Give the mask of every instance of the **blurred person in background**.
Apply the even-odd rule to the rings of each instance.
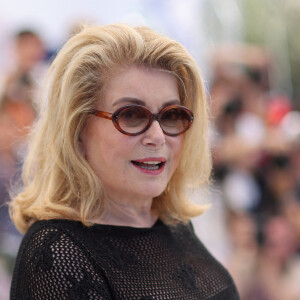
[[[262,228],[261,243],[260,250],[255,278],[252,288],[252,292],[248,299],[255,300],[279,300],[283,299],[288,300],[295,300],[299,299],[300,293],[300,287],[299,283],[300,275],[300,256],[296,253],[299,248],[299,240],[296,233],[295,228],[283,214],[275,215],[266,220]]]
[[[257,234],[258,230],[256,222],[248,212],[244,211],[235,212],[230,210],[227,217],[228,223],[226,224],[229,231],[229,237],[231,244],[231,253],[227,260],[226,264],[236,283],[238,288],[241,299],[245,300],[249,298],[252,293],[257,268],[259,253],[259,246],[257,240]]]
[[[7,210],[3,205],[9,199],[3,194],[7,194],[6,190],[9,182],[16,169],[22,159],[22,154],[28,131],[36,117],[36,111],[34,103],[37,90],[37,86],[41,79],[41,69],[44,68],[43,59],[45,55],[45,49],[42,41],[36,33],[30,30],[22,30],[14,36],[14,48],[12,49],[14,65],[9,73],[4,74],[4,81],[0,96],[0,133],[1,137],[0,146],[0,170],[1,192],[2,196],[0,200],[1,209]],[[6,230],[8,219],[2,217],[1,230]]]
[[[10,123],[11,130],[6,134],[9,135],[10,142],[1,146],[9,148],[9,151],[13,151],[17,161],[22,153],[27,134],[37,115],[35,103],[38,89],[45,71],[46,67],[44,60],[46,53],[45,47],[40,37],[33,31],[24,29],[17,33],[14,38],[12,51],[14,63],[10,70],[5,75],[3,86],[0,96],[0,109],[1,115],[5,116],[6,124]]]
[[[19,155],[18,151],[24,146],[22,144],[26,138],[29,129],[36,117],[36,106],[35,102],[37,97],[39,85],[40,85],[46,69],[46,65],[44,60],[46,56],[46,50],[43,41],[36,32],[25,29],[18,32],[15,36],[13,42],[13,47],[12,51],[13,55],[13,65],[10,70],[5,75],[3,86],[0,97],[0,111],[9,117],[12,123],[12,126],[15,126],[15,140],[12,146],[15,148],[16,155]]]
[[[299,281],[300,275],[300,257],[297,252],[299,249],[299,238],[293,225],[284,214],[274,215],[265,220],[259,229],[255,223],[255,219],[248,215],[242,213],[238,214],[235,213],[230,215],[230,222],[229,227],[231,239],[233,243],[233,248],[232,255],[228,263],[228,267],[238,287],[241,299],[246,300],[295,300],[299,299],[300,291]]]
[[[37,33],[31,30],[24,29],[20,31],[14,36],[13,51],[14,65],[11,70],[6,76],[2,93],[3,93],[1,101],[19,101],[28,102],[33,105],[34,92],[33,88],[37,83],[40,78],[40,73],[43,67],[42,63],[46,55],[46,50],[43,42]]]
[[[11,180],[16,172],[17,165],[12,145],[16,134],[15,129],[9,117],[0,111],[0,299],[9,299],[9,292],[11,276],[13,268],[14,261],[16,254],[15,248],[19,246],[21,238],[15,229],[9,217],[7,203],[9,200],[9,196],[8,192]]]
[[[246,46],[231,48],[214,56],[213,65],[214,75],[211,88],[211,104],[215,127],[212,131],[214,175],[215,184],[219,189],[225,203],[224,213],[227,217],[228,231],[230,253],[225,262],[235,281],[242,299],[258,300],[263,299],[300,299],[299,289],[295,288],[295,282],[300,282],[300,274],[296,271],[299,266],[299,224],[300,202],[299,191],[299,150],[300,124],[298,114],[289,98],[283,94],[272,91],[268,82],[268,75],[270,71],[270,59],[263,57],[264,50],[253,51],[253,46],[248,51]],[[274,244],[274,253],[270,253],[271,247],[261,243],[259,236],[265,236],[265,241],[271,239],[269,226],[280,237]],[[280,257],[275,249],[280,244],[279,239],[293,240],[292,245],[285,253],[284,258]],[[256,277],[264,281],[270,272],[272,278],[265,289],[257,284]],[[288,230],[294,233],[288,238]],[[251,291],[257,291],[256,295]]]
[[[206,249],[196,236],[190,221],[191,217],[201,214],[206,208],[202,205],[196,205],[187,198],[188,188],[194,185],[202,186],[208,183],[211,169],[211,156],[207,137],[208,115],[204,86],[196,62],[179,43],[144,27],[133,27],[118,24],[85,28],[67,42],[58,54],[50,68],[47,87],[48,95],[33,133],[23,171],[24,187],[16,193],[11,203],[11,216],[18,229],[25,234],[18,254],[11,287],[11,299],[199,299],[232,300],[239,299],[233,280],[227,271]]]
[[[11,275],[16,254],[16,250],[19,246],[21,236],[16,230],[9,217],[8,208],[9,195],[8,190],[11,182],[18,172],[22,162],[24,153],[28,130],[32,125],[37,115],[35,101],[37,90],[46,67],[44,62],[45,52],[44,44],[38,34],[31,30],[24,29],[18,32],[12,39],[12,48],[10,53],[12,57],[6,60],[12,60],[13,65],[1,74],[0,109],[0,260],[2,259],[0,266],[2,277],[7,276],[6,280],[1,280],[1,282],[8,282]],[[7,299],[1,293],[0,298]],[[8,284],[5,291],[9,290]],[[1,291],[5,290],[2,285]]]

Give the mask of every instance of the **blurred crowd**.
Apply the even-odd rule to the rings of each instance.
[[[26,138],[31,126],[36,118],[39,104],[35,101],[38,99],[37,91],[47,67],[47,51],[42,40],[38,34],[31,30],[24,29],[16,33],[11,39],[11,49],[9,49],[11,64],[5,64],[1,66],[0,75],[1,80],[0,83],[0,299],[8,299],[10,281],[14,263],[21,237],[10,220],[8,210],[9,193],[11,185],[15,183],[19,178],[22,162],[26,148]]]
[[[220,48],[212,57],[211,64],[213,78],[210,89],[210,96],[213,127],[211,131],[214,167],[213,180],[224,204],[225,219],[230,247],[225,263],[233,276],[243,300],[300,300],[300,114],[295,99],[291,99],[281,91],[276,90],[270,86],[270,75],[274,62],[264,49],[244,45]]]
[[[210,132],[213,152],[213,189],[218,191],[221,203],[228,248],[227,255],[223,257],[223,262],[229,269],[237,285],[242,300],[300,300],[300,114],[296,99],[292,99],[287,95],[270,87],[270,74],[274,63],[263,49],[245,45],[220,48],[211,58],[210,63],[211,76],[209,88],[209,100],[211,108],[212,127]],[[38,114],[39,89],[49,61],[49,53],[38,34],[30,30],[22,30],[13,37],[12,49],[13,65],[6,69],[0,70],[0,235],[0,299],[8,299],[10,280],[14,262],[21,236],[15,229],[9,218],[7,204],[10,185],[18,180],[23,157],[26,150],[26,136]],[[211,228],[204,228],[211,235],[215,234]]]

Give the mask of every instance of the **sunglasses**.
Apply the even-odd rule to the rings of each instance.
[[[169,136],[177,136],[182,134],[190,128],[194,119],[193,114],[189,109],[183,106],[175,105],[171,105],[164,107],[158,114],[152,114],[150,110],[143,106],[139,105],[127,105],[118,109],[113,113],[96,110],[94,114],[95,116],[108,119],[112,121],[116,129],[125,135],[134,136],[144,133],[150,127],[154,120],[158,121],[163,132]]]

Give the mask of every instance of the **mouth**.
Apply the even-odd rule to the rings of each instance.
[[[166,163],[166,160],[163,158],[156,158],[150,159],[152,158],[146,158],[148,159],[136,160],[132,160],[131,163],[137,167],[143,169],[141,170],[150,171],[156,171],[163,170],[164,167]]]
[[[149,162],[145,162],[131,161],[133,164],[141,168],[148,170],[158,170],[160,169],[164,166],[165,162],[159,162],[155,161]]]

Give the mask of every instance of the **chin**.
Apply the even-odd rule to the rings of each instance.
[[[167,186],[159,187],[154,187],[148,186],[148,187],[144,189],[142,193],[144,197],[154,198],[160,196],[164,191],[166,187]]]

